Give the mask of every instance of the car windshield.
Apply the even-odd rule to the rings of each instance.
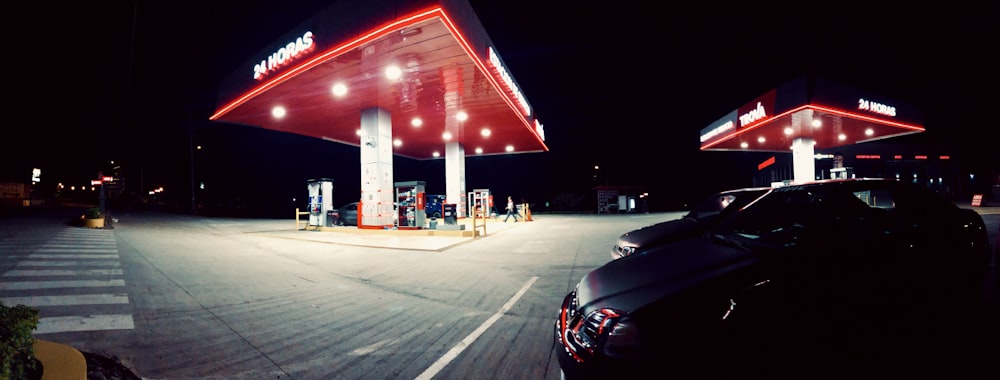
[[[845,233],[850,237],[850,231],[859,232],[860,225],[883,219],[888,211],[896,208],[898,199],[894,198],[893,192],[875,183],[875,186],[853,186],[799,187],[775,190],[756,201],[753,205],[723,221],[713,229],[711,233],[756,244],[777,248],[795,246],[806,240],[806,234],[815,237],[825,234],[834,236],[838,233]]]
[[[716,194],[708,198],[687,213],[685,217],[693,219],[700,220],[716,216],[726,209],[734,210],[738,210],[768,191],[768,189],[745,189],[747,190],[732,191]]]

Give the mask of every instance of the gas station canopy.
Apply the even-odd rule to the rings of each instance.
[[[919,109],[885,97],[871,94],[820,78],[802,76],[779,86],[730,113],[702,130],[700,134],[701,151],[763,151],[786,152],[792,149],[793,142],[797,139],[811,140],[816,150],[860,143],[923,132],[922,117]]]
[[[455,142],[463,144],[469,155],[490,155],[547,151],[543,126],[493,46],[469,4],[462,0],[391,0],[374,3],[362,1],[337,1],[247,61],[220,86],[220,105],[209,120],[254,126],[313,137],[360,147],[358,133],[362,109],[380,108],[391,113],[393,154],[416,159],[444,158],[445,144]]]

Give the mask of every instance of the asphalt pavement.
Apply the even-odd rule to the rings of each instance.
[[[4,250],[0,296],[51,303],[41,309],[48,331],[35,336],[109,357],[115,357],[146,379],[494,378],[558,378],[558,365],[551,355],[554,308],[584,273],[608,261],[610,244],[620,233],[655,222],[678,217],[681,213],[602,215],[535,215],[533,221],[486,220],[485,234],[473,237],[446,231],[368,230],[352,227],[304,228],[293,220],[206,218],[198,216],[116,212],[114,229],[85,231],[56,222],[19,218],[0,218],[0,249]],[[1000,321],[996,251],[1000,243],[1000,207],[976,208],[987,222],[994,245],[994,259],[986,285],[986,304],[993,321]],[[80,269],[58,267],[30,273],[22,269],[71,253]],[[86,304],[58,305],[54,302],[68,299],[87,300]]]

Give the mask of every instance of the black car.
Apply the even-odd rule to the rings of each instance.
[[[618,259],[632,254],[639,250],[647,249],[662,243],[699,234],[727,215],[740,209],[772,189],[756,187],[728,190],[714,194],[693,208],[681,218],[657,223],[624,233],[617,240],[611,249],[611,259]]]
[[[965,338],[975,337],[980,315],[977,311],[991,250],[982,217],[971,210],[961,208],[919,185],[891,180],[861,179],[824,181],[777,188],[697,236],[670,242],[608,263],[586,274],[562,303],[555,324],[556,352],[564,378],[665,378],[677,375],[686,378],[877,378],[950,373],[951,378],[976,377],[977,359]]]

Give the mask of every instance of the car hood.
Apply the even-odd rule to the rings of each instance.
[[[743,248],[717,242],[707,237],[698,236],[660,246],[655,249],[612,261],[586,274],[577,286],[577,300],[583,312],[608,307],[621,311],[631,312],[660,299],[679,292],[691,286],[753,264],[759,262],[759,256]]]
[[[691,233],[698,231],[701,224],[697,220],[690,218],[682,218],[658,223],[640,228],[623,234],[619,237],[619,241],[636,246],[640,247],[652,244],[661,241],[666,241],[678,238]]]

